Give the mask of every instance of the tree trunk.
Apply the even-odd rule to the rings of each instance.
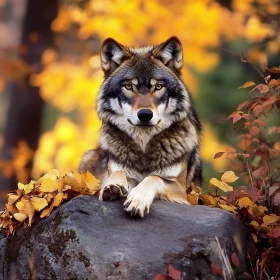
[[[39,88],[33,87],[29,84],[29,76],[26,76],[25,85],[20,85],[15,83],[11,86],[9,109],[8,109],[6,126],[4,132],[4,143],[1,158],[8,161],[12,157],[11,152],[14,148],[17,148],[20,141],[24,141],[33,151],[37,150],[40,133],[40,127],[44,103],[39,94]],[[50,27],[53,20],[57,14],[59,0],[28,0],[26,14],[23,23],[21,43],[26,47],[26,54],[21,58],[37,72],[41,70],[41,57],[43,52],[48,48],[53,47],[53,40],[54,36]],[[17,177],[6,178],[0,175],[0,192],[16,189]],[[32,158],[26,165],[28,172],[28,181],[30,178],[30,172],[32,165]]]

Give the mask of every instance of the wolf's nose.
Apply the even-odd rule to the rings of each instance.
[[[140,109],[137,114],[138,118],[141,122],[149,122],[153,117],[153,112],[149,109]]]

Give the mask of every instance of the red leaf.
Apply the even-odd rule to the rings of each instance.
[[[278,80],[272,79],[268,84],[270,87],[277,86],[280,84],[279,78]]]
[[[249,92],[251,92],[255,90],[256,89],[258,89],[261,94],[265,93],[269,91],[269,87],[267,85],[263,84],[260,84],[258,85],[253,89]]]
[[[277,157],[278,153],[278,151],[274,149],[270,149],[270,147],[268,151],[269,151],[270,158],[273,159]]]
[[[274,195],[273,202],[275,206],[279,206],[280,204],[280,192],[278,192]]]
[[[250,101],[246,100],[242,102],[241,102],[237,108],[237,110],[241,110],[245,105],[249,104],[249,102]]]
[[[154,279],[155,280],[167,280],[168,279],[165,275],[161,274],[157,274]]]
[[[257,86],[257,87],[261,94],[265,93],[269,91],[269,87],[268,86],[264,84],[261,84]]]
[[[264,105],[263,110],[264,114],[272,110],[273,106],[274,105],[270,104],[265,106]]]
[[[252,139],[244,138],[240,141],[240,142],[238,146],[243,150],[245,151],[251,144],[252,143]]]
[[[211,267],[213,274],[217,275],[222,276],[222,270],[220,266],[216,264],[212,263],[214,264],[211,264]]]
[[[267,235],[268,236],[272,238],[276,238],[280,237],[280,226],[277,226],[271,230]]]
[[[269,69],[268,68],[269,72],[274,73],[280,73],[280,68],[278,67],[273,67]]]
[[[263,179],[267,177],[269,173],[269,168],[267,167],[261,167],[257,169],[252,173],[252,176],[257,179]]]
[[[259,128],[258,128],[254,126],[255,127],[251,127],[250,132],[251,135],[254,136],[258,135],[259,133]]]
[[[237,156],[236,150],[234,148],[230,147],[229,146],[226,150],[227,156],[225,157],[231,161],[234,160]]]
[[[225,153],[223,152],[219,152],[214,155],[214,159],[219,158]]]
[[[169,263],[168,270],[168,276],[170,277],[174,280],[179,280],[181,276],[181,272],[177,270],[170,264]]]
[[[262,126],[266,128],[266,127],[265,123],[261,120],[260,119],[256,119],[252,122],[259,124],[258,125]]]
[[[237,122],[237,121],[241,119],[241,116],[237,114],[233,116],[233,124]]]
[[[236,254],[237,253],[233,253],[231,256],[231,260],[235,267],[238,267],[239,265],[239,260]]]
[[[258,105],[255,106],[253,110],[253,113],[255,117],[259,117],[257,116],[262,112],[263,108],[262,106],[258,104]]]
[[[276,96],[271,96],[273,97],[268,98],[268,100],[267,100],[262,103],[262,107],[264,107],[268,105],[272,104],[277,101],[277,100]]]

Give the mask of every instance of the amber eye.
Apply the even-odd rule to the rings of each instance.
[[[127,90],[132,90],[133,88],[131,84],[126,84],[124,85]]]
[[[161,84],[156,84],[155,86],[155,90],[161,90],[163,87],[163,85]]]

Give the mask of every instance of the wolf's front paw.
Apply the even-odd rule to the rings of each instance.
[[[126,188],[122,185],[118,184],[112,184],[107,186],[100,191],[99,200],[103,200],[105,201],[112,200],[116,200],[121,199],[127,196],[128,192]]]
[[[125,210],[132,213],[130,214],[132,215],[139,216],[141,217],[145,217],[143,216],[149,213],[150,204],[151,205],[154,198],[154,196],[150,193],[142,189],[136,187],[132,189],[124,203]]]

